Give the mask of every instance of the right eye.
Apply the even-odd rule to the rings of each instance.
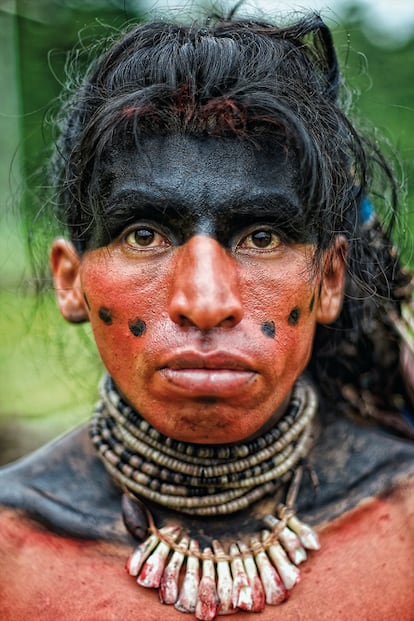
[[[249,253],[260,254],[269,254],[277,250],[281,245],[281,239],[270,227],[266,226],[258,227],[253,229],[246,235],[241,238],[237,244],[236,251],[245,254]]]
[[[132,248],[137,249],[149,249],[165,247],[170,245],[167,239],[162,235],[150,227],[138,226],[132,229],[131,229],[125,233],[124,238],[125,243]]]

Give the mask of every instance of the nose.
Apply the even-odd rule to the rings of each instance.
[[[172,320],[182,326],[193,326],[203,331],[218,327],[230,328],[238,324],[244,316],[238,286],[237,267],[234,260],[216,240],[203,235],[196,235],[189,240],[178,250],[172,285],[172,292],[169,303],[169,313]]]

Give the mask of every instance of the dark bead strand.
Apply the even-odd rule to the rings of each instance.
[[[145,450],[147,454],[151,454],[151,457],[162,454],[163,456],[161,466],[167,463],[184,474],[191,472],[195,475],[195,471],[187,465],[187,458],[182,462],[181,454],[177,455],[172,449],[166,450],[164,445],[157,445],[152,444],[152,447],[155,451],[152,455],[149,449],[148,434],[139,439],[139,433],[136,428],[131,428],[131,424],[126,421],[115,409],[113,403],[106,403],[109,408],[109,413],[114,415],[121,426],[124,426],[124,438],[120,438],[122,442],[126,442],[132,447],[133,451],[140,450],[139,446],[145,446]],[[200,470],[200,459],[193,458],[191,461],[196,467],[200,471],[198,476],[206,477],[216,474],[222,475],[225,473],[239,471],[249,466],[249,460],[236,460],[224,464],[224,468],[220,468],[216,461],[211,467],[210,460],[204,460],[202,468]],[[268,456],[266,452],[262,457],[259,451],[259,455],[252,456],[256,463]],[[278,447],[277,441],[273,446],[275,452],[280,451],[283,447]],[[172,459],[166,459],[166,454],[172,455]],[[181,460],[183,465],[179,466],[177,459]],[[127,431],[132,440],[128,441]],[[142,444],[136,445],[136,440]],[[301,408],[301,413],[303,412],[303,408]]]
[[[288,412],[273,430],[250,442],[237,447],[200,447],[165,439],[170,456],[165,455],[164,445],[160,445],[159,441],[163,436],[126,405],[112,387],[109,392],[103,388],[103,401],[98,405],[95,416],[91,424],[91,437],[109,472],[118,482],[134,494],[195,515],[223,515],[240,509],[279,488],[308,451],[311,439],[311,422],[316,409],[316,399],[310,386],[297,386]],[[222,463],[226,455],[238,456],[228,463],[211,465],[212,454],[220,455]],[[250,451],[254,453],[244,458]],[[196,463],[188,463],[188,459]]]

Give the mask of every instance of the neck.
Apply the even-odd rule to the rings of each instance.
[[[260,435],[239,444],[223,445],[201,445],[182,443],[163,436],[152,427],[124,401],[110,378],[106,378],[101,387],[102,398],[91,426],[92,439],[108,471],[118,484],[138,498],[190,515],[203,517],[228,515],[246,508],[269,495],[274,495],[291,477],[292,472],[309,452],[312,441],[312,424],[317,406],[315,394],[309,384],[301,378],[295,385],[289,403],[282,417],[270,428]]]

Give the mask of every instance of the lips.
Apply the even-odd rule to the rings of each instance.
[[[186,351],[170,356],[159,370],[160,375],[172,391],[177,391],[192,397],[206,397],[227,398],[243,392],[256,377],[256,373],[249,361],[239,355],[232,355],[226,352],[216,352],[206,355],[196,352]]]

